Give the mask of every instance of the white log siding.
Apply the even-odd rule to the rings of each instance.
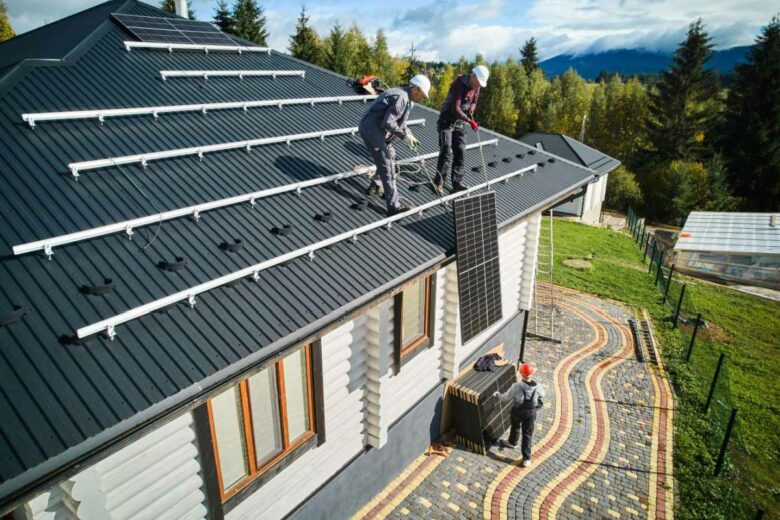
[[[390,426],[442,381],[456,376],[463,361],[520,309],[530,309],[541,214],[536,214],[502,231],[499,235],[501,262],[503,319],[463,346],[460,334],[456,265],[452,263],[437,272],[432,346],[417,354],[396,373],[394,369],[393,297],[387,298],[354,319],[321,337],[325,428],[326,442],[304,454],[226,515],[227,520],[277,519],[287,515],[368,446],[383,447],[392,433]],[[15,515],[26,520],[53,519],[197,519],[206,517],[205,497],[191,414],[186,413],[27,503]]]
[[[321,339],[322,350],[324,407],[326,443],[307,452],[226,515],[227,520],[248,520],[280,518],[286,515],[363,450],[366,441],[364,414],[368,365],[366,353],[367,348],[367,316],[364,314],[329,333]]]
[[[594,225],[599,223],[601,208],[605,197],[608,179],[608,174],[604,174],[595,182],[587,185],[586,192],[583,202],[582,213],[580,220],[584,223]]]

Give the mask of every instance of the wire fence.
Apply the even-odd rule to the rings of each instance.
[[[703,393],[695,396],[701,403],[701,411],[710,428],[703,435],[709,452],[713,455],[714,466],[713,473],[735,481],[741,479],[747,484],[752,480],[748,466],[748,452],[741,436],[738,417],[738,407],[731,390],[730,364],[728,356],[724,353],[725,333],[715,324],[708,321],[706,316],[695,306],[693,292],[675,270],[673,250],[646,227],[647,222],[629,207],[627,228],[643,254],[643,260],[648,266],[648,275],[657,287],[662,304],[668,312],[668,320],[673,328],[678,329],[681,341],[677,347],[669,350],[668,362],[674,367],[687,367],[693,375]],[[724,500],[724,507],[729,510],[720,512],[728,518],[734,518],[757,514],[762,510],[742,501]]]

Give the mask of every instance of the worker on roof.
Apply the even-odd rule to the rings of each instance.
[[[388,217],[411,209],[400,203],[395,181],[395,150],[393,144],[396,139],[401,139],[415,152],[419,146],[419,142],[406,125],[412,106],[410,102],[418,102],[427,97],[430,89],[431,82],[424,74],[412,77],[408,86],[388,89],[379,95],[366,110],[359,124],[359,131],[375,162],[377,176],[367,191],[368,195],[378,194],[381,188],[384,193]]]
[[[464,155],[466,143],[465,134],[467,124],[476,132],[480,128],[473,117],[477,104],[481,87],[486,87],[489,74],[489,69],[483,65],[474,66],[471,74],[458,76],[453,82],[449,89],[448,94],[441,108],[437,126],[440,150],[437,167],[437,172],[434,182],[439,192],[443,192],[447,175],[451,170],[452,193],[463,191],[469,188],[463,181]]]
[[[508,440],[503,444],[515,448],[522,430],[522,436],[521,451],[523,458],[521,466],[528,467],[531,463],[531,449],[537,411],[543,404],[542,399],[545,395],[545,390],[543,386],[531,378],[536,369],[529,363],[524,363],[519,366],[518,371],[521,377],[520,381],[515,383],[504,393],[494,392],[494,396],[502,403],[512,401],[510,434]]]

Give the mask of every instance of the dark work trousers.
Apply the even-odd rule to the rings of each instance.
[[[381,181],[383,187],[385,200],[388,211],[399,207],[399,202],[394,171],[395,160],[396,154],[392,143],[388,142],[384,142],[376,143],[372,140],[361,134],[365,144],[369,150],[374,160],[376,167],[376,174]]]
[[[522,436],[521,451],[524,460],[531,460],[531,452],[532,438],[536,417],[536,409],[532,408],[528,408],[514,407],[511,412],[511,424],[510,435],[508,441],[512,446],[516,445],[522,428]]]
[[[438,121],[437,126],[439,137],[439,143],[440,151],[437,166],[437,173],[435,181],[438,184],[443,184],[446,180],[448,174],[451,170],[452,175],[451,179],[453,184],[458,184],[462,182],[463,176],[465,147],[466,145],[466,122],[459,120],[452,122]]]

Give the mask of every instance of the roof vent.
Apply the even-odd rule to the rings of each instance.
[[[105,278],[102,285],[82,285],[79,290],[82,294],[87,294],[97,296],[101,296],[105,295],[113,290],[115,286],[115,284],[111,278]]]
[[[474,166],[472,169],[473,172],[477,172],[477,173],[481,172],[481,167],[479,166]]]
[[[552,157],[551,156],[548,160],[548,163],[552,163],[551,164],[556,162],[556,159]]]
[[[545,165],[545,163],[544,162],[541,162],[537,163],[537,166],[540,167],[544,167]]]
[[[187,266],[187,261],[182,257],[176,257],[174,262],[170,262],[162,261],[158,262],[157,267],[165,271],[174,272],[182,269]]]
[[[330,212],[326,211],[325,212],[318,214],[316,214],[314,218],[318,221],[324,223],[330,222],[332,220],[333,216],[334,215]]]
[[[532,156],[536,154],[535,150],[529,150],[527,153]]]
[[[525,154],[523,153],[519,153],[514,156],[519,159],[523,159],[525,156]]]
[[[513,159],[512,157],[504,157],[502,160],[502,162],[507,163],[511,163]]]
[[[240,250],[243,246],[242,240],[237,238],[231,243],[227,242],[223,242],[218,246],[223,250],[229,252],[236,252]]]
[[[279,236],[286,236],[293,232],[294,227],[290,224],[283,224],[283,225],[272,228],[272,233]]]
[[[487,163],[487,166],[491,167],[495,167],[497,166],[497,162],[496,161],[492,161]]]
[[[0,327],[6,326],[21,319],[26,313],[26,309],[20,305],[13,305],[13,310],[0,316]]]
[[[367,209],[368,207],[368,200],[366,199],[360,199],[360,200],[351,205],[351,208],[358,211],[363,211]]]

